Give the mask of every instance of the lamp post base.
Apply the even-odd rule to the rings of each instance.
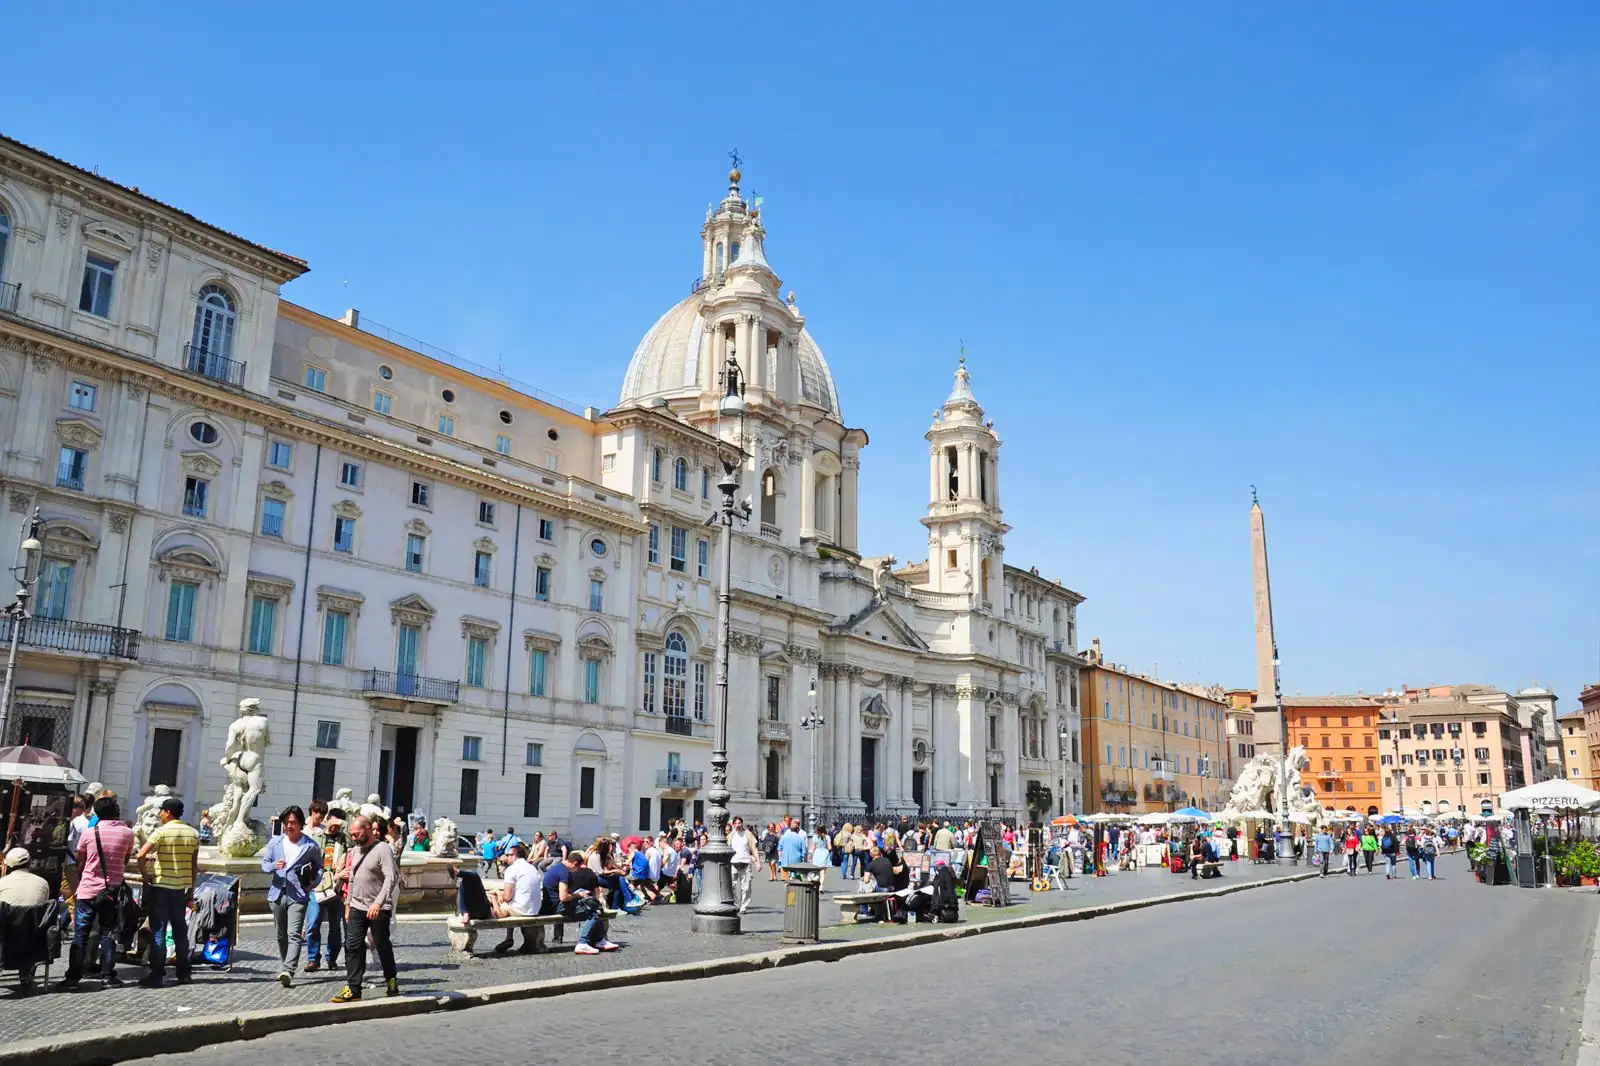
[[[741,917],[736,913],[729,915],[722,915],[694,913],[691,917],[691,932],[719,935],[741,935]]]

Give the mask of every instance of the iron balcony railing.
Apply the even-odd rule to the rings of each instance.
[[[665,719],[665,731],[670,734],[686,736],[692,735],[691,719],[686,716],[668,715]]]
[[[129,660],[137,660],[140,635],[139,631],[108,625],[37,616],[22,620],[16,635],[19,645],[78,654],[96,655]],[[0,616],[0,644],[8,644],[11,638],[14,621],[10,616]]]
[[[20,283],[6,283],[0,282],[0,310],[13,313],[17,312],[20,290]]]
[[[376,669],[372,669],[363,674],[362,693],[378,695],[387,695],[422,700],[454,703],[459,701],[460,681],[439,679]]]
[[[184,346],[184,370],[236,387],[243,387],[247,363],[228,358],[198,345],[191,343]]]
[[[656,775],[656,787],[666,789],[697,789],[703,786],[704,772],[663,769],[658,769]]]

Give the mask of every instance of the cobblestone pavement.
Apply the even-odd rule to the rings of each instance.
[[[624,945],[624,951],[580,958],[565,949],[537,955],[455,957],[450,951],[442,917],[428,922],[400,921],[396,937],[399,976],[404,994],[436,993],[608,970],[678,964],[781,948],[783,894],[764,872],[757,875],[752,904],[743,924],[746,935],[732,938],[693,935],[689,931],[690,906],[652,906],[636,917],[621,917],[613,923],[612,938]],[[193,984],[148,990],[131,985],[143,972],[126,965],[119,971],[130,986],[103,991],[96,980],[86,977],[77,990],[18,996],[13,972],[0,979],[0,1043],[90,1028],[204,1017],[213,1014],[324,1002],[343,985],[343,971],[296,976],[294,986],[285,990],[274,981],[278,968],[274,935],[270,924],[245,923],[232,969],[225,973],[197,966]],[[1240,862],[1227,864],[1224,879],[1199,882],[1157,870],[1069,880],[1069,891],[1032,895],[1024,884],[1013,883],[1013,894],[1023,902],[1004,909],[963,908],[967,921],[984,921],[1175,893],[1288,874],[1297,868],[1261,866]],[[920,927],[889,925],[830,926],[839,916],[827,897],[838,884],[837,872],[831,871],[821,910],[824,941],[896,935]],[[476,950],[488,953],[500,934],[492,930],[480,936]],[[65,970],[65,947],[51,979]],[[368,968],[369,985],[379,975]]]
[[[646,1035],[652,1066],[744,1063],[811,1064],[828,1057],[830,1027],[879,1036],[854,1056],[881,1066],[939,1063],[1003,1056],[1009,1062],[1093,1061],[1100,1066],[1161,1062],[1253,1066],[1315,1060],[1461,1066],[1574,1063],[1596,908],[1596,894],[1481,887],[1457,870],[1436,883],[1343,877],[918,948],[692,982],[652,985],[362,1024],[358,1031],[304,1031],[145,1060],[151,1066],[241,1066],[290,1061],[301,1066],[400,1066],[458,1060],[464,1050],[521,1060],[520,1050],[574,1047],[583,1059],[635,1058],[617,1029],[619,1021]],[[780,1010],[790,1025],[702,1023],[731,1011],[755,1018]]]

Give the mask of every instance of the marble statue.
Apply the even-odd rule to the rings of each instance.
[[[359,813],[358,806],[354,799],[353,789],[348,787],[336,789],[335,797],[330,802],[330,809],[337,809],[344,812],[346,819],[353,818],[355,814]]]
[[[159,812],[161,803],[172,794],[168,785],[156,784],[151,795],[136,808],[135,833],[136,843],[142,846],[149,834],[160,826]]]
[[[221,800],[209,810],[217,832],[217,848],[222,855],[235,858],[249,857],[259,852],[266,842],[265,829],[259,821],[249,817],[257,801],[265,791],[264,771],[265,753],[270,740],[268,721],[261,709],[261,700],[254,698],[240,700],[238,716],[229,728],[221,764],[229,778]]]
[[[435,820],[431,833],[430,854],[436,857],[458,858],[458,830],[456,824],[448,818],[440,817]]]
[[[1277,791],[1280,766],[1287,764],[1286,801],[1289,812],[1305,814],[1313,827],[1323,824],[1327,814],[1314,789],[1303,784],[1300,774],[1310,765],[1303,746],[1291,748],[1286,760],[1268,752],[1257,755],[1241,769],[1225,806],[1225,812],[1237,813],[1249,810],[1278,810]]]
[[[370,819],[380,817],[386,820],[390,817],[390,809],[381,803],[381,796],[376,793],[371,793],[360,807],[359,812]]]
[[[96,781],[88,784],[85,793],[93,799],[99,797],[101,793],[105,791],[104,782]]]

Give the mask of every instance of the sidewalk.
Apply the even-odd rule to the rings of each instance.
[[[700,936],[688,932],[692,906],[658,906],[613,922],[612,935],[625,949],[599,956],[576,957],[568,949],[532,956],[458,958],[450,953],[442,915],[432,922],[401,921],[395,943],[403,995],[431,994],[599,972],[689,963],[761,952],[781,947],[783,893],[763,872],[757,876],[753,900],[739,937]],[[141,973],[127,965],[118,970],[130,986],[105,991],[87,977],[77,991],[16,995],[15,974],[6,974],[0,988],[0,1045],[79,1030],[202,1018],[209,1015],[324,1003],[343,986],[343,972],[296,975],[294,987],[285,990],[275,982],[278,964],[271,925],[244,924],[232,969],[225,973],[198,966],[193,984],[146,991],[131,984]],[[963,906],[963,921],[972,924],[1112,903],[1122,903],[1304,872],[1304,868],[1261,866],[1238,862],[1224,864],[1223,879],[1198,882],[1157,869],[1069,880],[1069,891],[1032,895],[1024,883],[1012,882],[1014,905],[1003,910]],[[911,931],[950,927],[872,924],[841,926],[830,898],[839,881],[833,870],[822,903],[823,942],[891,937]],[[479,939],[478,950],[488,952],[499,936],[491,931]],[[51,971],[54,980],[65,970],[65,944],[61,962]],[[367,991],[367,998],[382,997],[381,989]]]

